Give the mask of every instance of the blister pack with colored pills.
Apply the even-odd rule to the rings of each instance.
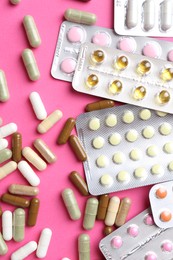
[[[153,39],[146,37],[140,37],[120,36],[115,34],[114,30],[106,28],[95,26],[90,26],[64,21],[61,25],[56,46],[54,57],[51,70],[51,73],[54,78],[67,81],[72,81],[73,76],[76,66],[78,55],[80,48],[81,44],[85,42],[91,42],[100,46],[115,48],[128,52],[141,54],[145,56],[162,59],[164,60],[173,61],[173,47],[171,42],[167,42],[162,40]]]
[[[173,29],[173,21],[172,16],[173,0],[115,0],[114,5],[114,26],[115,32],[121,35],[147,36],[164,37],[172,37]]]
[[[173,259],[173,242],[172,235],[173,229],[164,229],[157,227],[154,223],[150,209],[147,209],[141,213],[113,232],[109,235],[102,239],[99,244],[99,247],[106,260],[118,260],[118,259],[122,260],[126,259],[131,260],[137,259],[144,260],[169,260]]]
[[[125,105],[99,110],[82,114],[77,119],[76,125],[78,135],[87,155],[87,159],[84,163],[84,168],[89,191],[93,195],[98,195],[142,186],[172,180],[173,176],[173,128],[172,115],[159,112],[130,105]]]
[[[168,228],[173,227],[173,181],[169,181],[169,182],[162,183],[154,185],[151,189],[149,195],[150,203],[153,216],[156,225],[162,228]]]
[[[82,45],[73,79],[72,85],[75,90],[84,93],[105,98],[140,106],[162,111],[164,112],[173,113],[172,105],[173,95],[173,63],[147,57],[147,58],[141,55],[129,53],[116,49],[103,47],[90,43],[86,43]]]

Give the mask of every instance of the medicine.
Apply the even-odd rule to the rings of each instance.
[[[0,102],[7,102],[5,101],[9,100],[10,97],[8,88],[6,79],[5,74],[3,70],[0,70]]]
[[[125,223],[126,219],[127,216],[131,206],[131,199],[126,197],[127,198],[123,198],[120,204],[118,212],[116,217],[115,224],[115,225],[119,227],[123,225]]]
[[[63,115],[61,111],[60,110],[56,110],[52,113],[38,125],[37,130],[40,134],[44,134],[45,133],[49,130],[61,119]]]
[[[89,112],[102,109],[109,108],[113,107],[115,104],[115,102],[111,100],[101,100],[103,101],[94,102],[86,105],[85,110],[87,112]]]
[[[33,53],[32,50],[28,49],[25,49],[22,53],[22,58],[27,72],[30,79],[30,80],[35,81],[39,79],[40,78],[40,74],[35,58]]]
[[[80,236],[79,234],[78,241],[78,246],[79,260],[90,260],[90,238],[88,234],[81,234]]]
[[[10,241],[12,238],[12,212],[8,210],[7,210],[3,212],[2,217],[2,234],[5,241]]]
[[[74,135],[71,135],[69,138],[69,142],[72,149],[76,156],[79,161],[85,161],[87,160],[87,156],[85,152],[83,147],[82,146],[80,141],[78,137]]]
[[[40,180],[39,178],[30,166],[26,161],[23,160],[18,163],[18,168],[21,173],[26,180],[30,183],[30,185],[34,186],[38,186],[40,184]]]
[[[19,242],[23,240],[25,236],[25,210],[21,208],[17,208],[13,213],[13,237],[14,241]]]
[[[24,259],[32,253],[37,249],[37,243],[34,241],[32,241],[28,243],[21,247],[11,255],[11,260],[20,260]]]
[[[112,226],[110,228],[109,226],[105,226],[105,227],[103,231],[104,235],[106,236],[113,232],[113,230],[114,230]]]
[[[1,206],[0,209],[0,217],[1,217],[3,212]]]
[[[15,171],[17,168],[17,163],[13,161],[11,161],[7,163],[1,167],[0,168],[0,180],[1,180],[7,176],[11,173]]]
[[[119,197],[115,196],[113,196],[110,200],[108,205],[105,221],[105,225],[109,226],[113,226],[114,225],[118,210],[119,209],[120,201]]]
[[[161,29],[164,31],[166,31],[171,28],[172,24],[172,1],[170,0],[166,0],[162,2],[161,5]]]
[[[28,40],[31,46],[35,48],[39,46],[40,46],[41,42],[41,39],[36,25],[33,17],[29,15],[26,15],[23,20],[23,24],[25,29]]]
[[[96,15],[92,13],[82,11],[75,9],[67,9],[64,14],[64,16],[67,21],[83,24],[92,25],[96,23]]]
[[[128,0],[128,4],[126,18],[126,26],[130,29],[137,26],[138,20],[138,2],[135,0]]]
[[[8,146],[8,141],[6,139],[2,138],[1,140],[0,138],[0,151],[4,149]]]
[[[22,135],[19,133],[17,132],[13,134],[12,137],[12,151],[13,157],[12,155],[13,161],[15,161],[17,164],[22,158]]]
[[[42,171],[46,169],[47,168],[47,164],[41,159],[42,158],[38,156],[36,152],[29,147],[25,147],[24,149],[23,147],[22,154],[25,158],[28,161],[37,169],[40,171]]]
[[[2,236],[1,231],[0,234],[0,256],[4,255],[8,252],[8,248]]]
[[[75,185],[82,195],[87,196],[89,195],[88,189],[87,185],[85,181],[79,173],[75,171],[74,171],[70,173],[69,178],[74,185]]]
[[[77,220],[81,217],[81,213],[75,197],[74,193],[71,189],[67,188],[68,189],[64,189],[62,193],[62,197],[67,210],[71,219],[73,220]]]
[[[42,139],[39,138],[35,140],[33,144],[34,146],[46,161],[46,162],[52,164],[50,163],[54,163],[57,159],[56,155],[53,153],[47,145]]]
[[[85,212],[83,222],[83,228],[87,230],[89,230],[93,228],[94,226],[97,213],[98,205],[98,200],[95,198],[89,198],[87,201],[85,209]]]
[[[19,4],[21,0],[10,0],[11,3],[15,5]]]
[[[29,226],[35,226],[37,221],[38,211],[39,213],[40,200],[37,198],[33,198],[30,202],[29,212],[27,224]]]
[[[37,252],[36,250],[36,255],[38,258],[42,258],[46,257],[47,253],[50,243],[52,235],[52,233],[51,229],[47,228],[44,228],[41,233],[38,243]]]
[[[97,220],[104,220],[105,218],[108,205],[109,201],[109,195],[107,194],[103,195],[101,195],[99,201],[98,209],[97,214]]]
[[[16,196],[6,193],[2,195],[1,198],[2,201],[9,204],[20,207],[25,208],[29,207],[30,203],[31,202],[27,199],[23,198],[19,196]]]
[[[0,138],[3,138],[8,136],[16,132],[17,130],[17,125],[14,123],[10,123],[5,125],[1,127],[0,128]]]
[[[144,3],[143,7],[144,9],[144,29],[147,31],[151,30],[154,27],[155,23],[155,16],[153,10],[155,10],[155,7],[154,0],[146,0]]]
[[[39,191],[38,187],[34,187],[26,185],[15,184],[11,184],[8,189],[8,191],[12,194],[21,195],[30,196],[34,196],[38,195]]]
[[[39,94],[40,93],[35,92],[31,92],[30,96],[29,97],[32,107],[36,116],[38,120],[43,120],[47,117],[47,113],[44,105]]]
[[[59,135],[57,142],[59,144],[65,144],[68,140],[71,133],[75,125],[75,123],[76,123],[74,118],[68,118],[64,126]]]

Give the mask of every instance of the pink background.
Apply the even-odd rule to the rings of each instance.
[[[5,71],[11,97],[9,101],[5,103],[0,103],[0,115],[3,119],[4,123],[15,122],[18,126],[18,131],[22,133],[23,139],[23,146],[32,146],[32,142],[39,137],[43,138],[56,154],[58,158],[57,162],[52,165],[48,165],[47,169],[43,172],[36,171],[41,180],[39,197],[41,204],[37,224],[34,228],[27,227],[24,241],[17,243],[13,241],[7,242],[9,249],[8,254],[0,258],[5,259],[10,259],[10,254],[23,245],[31,240],[37,241],[40,233],[43,228],[48,227],[52,229],[53,234],[50,246],[47,255],[45,259],[54,260],[59,260],[64,257],[68,257],[72,260],[78,260],[77,239],[79,234],[84,233],[89,233],[91,240],[91,260],[102,260],[103,257],[98,248],[99,241],[103,238],[103,232],[104,224],[97,221],[93,230],[89,231],[85,231],[82,227],[83,216],[85,205],[87,198],[81,196],[69,180],[68,176],[71,171],[75,170],[84,175],[82,163],[78,162],[75,157],[68,144],[60,146],[56,144],[57,137],[66,119],[70,117],[76,117],[83,112],[86,104],[100,99],[75,92],[72,88],[70,83],[56,80],[51,77],[50,72],[59,29],[60,25],[63,20],[63,14],[66,9],[70,7],[92,12],[97,15],[97,25],[109,28],[113,28],[113,0],[107,0],[84,2],[76,0],[22,0],[20,4],[16,6],[11,5],[8,0],[0,0],[0,68]],[[34,83],[29,80],[21,59],[21,51],[29,46],[22,24],[23,17],[28,14],[32,15],[35,20],[42,39],[42,43],[40,47],[33,50],[35,55],[41,75],[41,79]],[[63,117],[49,132],[42,136],[36,132],[36,128],[39,123],[32,110],[28,97],[31,91],[38,91],[49,114],[56,109],[60,109],[63,113]],[[116,195],[122,198],[129,195],[133,202],[128,218],[129,219],[133,217],[149,206],[148,195],[150,186],[142,188],[134,189],[113,194],[110,196]],[[82,213],[81,219],[77,221],[70,220],[61,198],[61,191],[67,187],[73,188]],[[0,195],[7,191],[8,186],[13,183],[28,184],[17,170],[0,182]],[[4,211],[8,209],[13,210],[16,208],[0,203]],[[34,253],[26,259],[37,259]],[[9,138],[9,146],[11,146],[11,138]]]

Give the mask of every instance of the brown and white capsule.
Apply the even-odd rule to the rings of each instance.
[[[116,217],[115,224],[115,225],[119,227],[123,225],[125,223],[128,213],[130,209],[131,205],[132,202],[130,198],[126,197],[127,198],[123,198],[121,201],[118,212]]]
[[[74,171],[70,173],[69,178],[74,185],[75,185],[82,195],[87,196],[89,195],[88,189],[87,185],[85,181],[79,173],[75,171]]]
[[[65,144],[68,140],[70,136],[71,132],[75,125],[75,119],[73,118],[68,118],[63,128],[60,133],[58,138],[57,141],[58,144]]]
[[[104,220],[105,218],[108,205],[109,201],[109,195],[107,194],[103,195],[101,195],[99,199],[99,204],[97,214],[97,220]]]
[[[86,105],[85,110],[87,112],[98,110],[102,109],[109,108],[113,107],[115,104],[115,102],[111,100],[101,100],[103,101],[94,102]]]
[[[1,167],[0,168],[0,180],[1,180],[11,173],[15,171],[17,168],[17,163],[13,161],[11,161],[7,163]]]
[[[12,205],[20,207],[25,208],[29,207],[30,203],[31,202],[27,199],[17,196],[6,193],[2,195],[1,199],[2,201]]]
[[[13,153],[12,158],[13,160],[18,163],[21,160],[22,156],[22,135],[18,132],[17,132],[13,134],[12,137],[12,155]]]
[[[24,149],[23,147],[22,154],[25,158],[28,161],[37,169],[40,171],[42,171],[46,169],[47,167],[47,165],[37,153],[29,147],[25,147]]]
[[[71,135],[69,138],[69,142],[72,149],[76,156],[79,161],[85,161],[87,160],[87,156],[85,151],[78,137],[74,135]]]
[[[39,188],[37,187],[33,187],[28,185],[12,184],[11,184],[8,189],[8,191],[12,194],[21,195],[30,196],[34,196],[38,195],[39,191]]]
[[[33,198],[30,203],[29,212],[29,214],[27,224],[29,226],[35,226],[37,221],[38,213],[39,212],[40,200],[37,198]]]

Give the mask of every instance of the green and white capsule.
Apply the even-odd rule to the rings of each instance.
[[[35,81],[39,79],[40,78],[40,74],[37,64],[36,60],[32,51],[33,50],[27,49],[25,49],[22,53],[22,58],[27,72],[30,79],[30,80]]]
[[[10,96],[7,83],[4,71],[2,70],[0,70],[0,102],[6,102],[10,97]]]
[[[81,234],[80,236],[79,234],[78,241],[78,248],[79,260],[90,260],[90,239],[89,235],[85,234]]]
[[[28,40],[31,46],[35,48],[39,46],[40,46],[41,42],[41,39],[36,25],[33,17],[29,15],[25,15],[27,16],[24,16],[23,23],[26,33]]]
[[[21,208],[16,209],[13,213],[13,239],[17,242],[19,242],[23,240],[25,236],[25,210]]]

